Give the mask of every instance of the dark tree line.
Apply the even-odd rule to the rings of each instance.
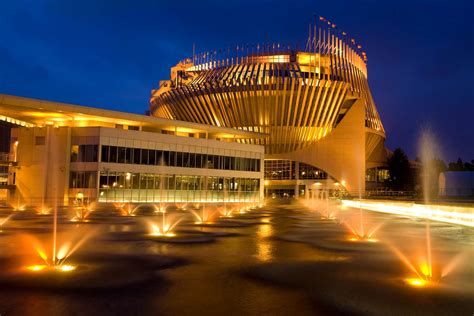
[[[457,158],[459,159],[455,162],[449,162],[447,170],[450,171],[474,171],[474,160],[472,160],[469,162],[463,162],[461,158]]]
[[[419,187],[420,177],[420,173],[423,166],[421,160],[417,157],[415,160],[419,165],[412,165],[409,160],[407,155],[401,148],[397,148],[388,159],[387,162],[389,173],[388,185],[392,190],[403,191],[413,191]],[[464,163],[460,157],[456,162],[449,162],[447,165],[443,160],[436,158],[429,162],[431,175],[432,179],[437,179],[437,178],[441,172],[450,171],[474,171],[474,160]]]
[[[388,183],[389,187],[393,190],[402,191],[412,191],[414,188],[414,174],[407,156],[401,148],[394,149],[394,153],[388,158],[387,162],[390,178],[389,176]]]

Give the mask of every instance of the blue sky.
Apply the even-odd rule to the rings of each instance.
[[[368,54],[369,84],[387,132],[387,148],[403,147],[413,159],[417,154],[417,140],[421,129],[429,125],[439,139],[442,159],[453,160],[460,156],[465,160],[474,159],[474,94],[473,89],[474,57],[474,8],[472,1],[406,0],[392,1],[358,0],[348,1],[245,1],[153,1],[99,0],[67,1],[15,0],[0,3],[0,93],[4,93],[139,113],[143,113],[147,108],[151,89],[156,88],[159,80],[168,78],[170,67],[183,58],[191,55],[194,42],[198,51],[259,42],[279,42],[286,43],[305,42],[308,25],[314,14],[325,16],[360,41]]]

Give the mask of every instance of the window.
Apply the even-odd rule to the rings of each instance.
[[[96,188],[97,173],[94,171],[74,172],[74,171],[70,173],[69,186],[69,188]]]
[[[117,161],[117,147],[115,146],[110,146],[109,149],[109,161],[107,162],[116,163]]]
[[[79,146],[77,145],[72,145],[71,148],[71,162],[75,162],[78,161],[79,150]]]
[[[164,165],[164,162],[163,151],[159,150],[156,150],[155,165],[160,165],[160,166]]]
[[[167,165],[172,166],[176,166],[176,152],[172,151],[171,151],[169,153],[169,164]]]
[[[140,164],[141,162],[141,150],[138,148],[134,148],[133,151],[133,163],[136,164]]]
[[[176,166],[179,167],[183,167],[183,153],[179,152],[177,152],[176,155]]]
[[[147,165],[148,163],[148,154],[149,150],[147,149],[142,149],[141,152],[141,164],[143,165]]]
[[[125,163],[126,161],[126,148],[122,147],[118,147],[118,161],[116,162],[121,163]]]
[[[45,145],[45,136],[36,136],[35,139],[35,145]]]
[[[109,160],[109,146],[107,146],[103,145],[101,149],[101,161],[104,162],[108,162]]]
[[[280,180],[291,179],[295,179],[295,163],[290,160],[264,160],[265,166],[264,171],[265,179]]]
[[[125,163],[129,164],[132,163],[133,160],[132,155],[133,153],[133,149],[131,148],[126,148],[125,161]]]
[[[98,160],[98,145],[72,145],[71,148],[71,162],[97,162]],[[107,152],[102,151],[102,156],[105,157],[107,156]]]
[[[234,170],[260,172],[261,159],[237,157],[215,155],[211,155],[195,153],[170,151],[122,147],[103,145],[101,148],[101,161],[105,162],[127,164],[168,166],[191,168],[202,168],[226,170]],[[98,145],[73,145],[71,148],[71,162],[88,162],[97,161],[98,149]],[[274,165],[278,168],[284,160],[275,160]],[[289,172],[294,176],[294,163],[289,163],[291,167]]]
[[[148,164],[151,165],[156,165],[156,151],[154,150],[149,150],[148,157]]]

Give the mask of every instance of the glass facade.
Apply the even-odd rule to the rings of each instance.
[[[98,145],[72,145],[71,148],[71,162],[97,162],[98,160]]]
[[[143,173],[115,172],[110,171],[106,172],[100,172],[99,181],[99,202],[138,202],[142,203],[149,202],[224,202],[224,198],[228,202],[258,202],[260,193],[260,179],[252,178],[239,178],[184,175],[166,175]]]
[[[327,174],[323,171],[315,167],[303,163],[299,163],[299,179],[327,179]]]
[[[72,171],[74,172],[70,172],[69,187],[70,188],[72,189],[77,188],[96,188],[97,186],[97,172],[95,171],[82,171],[78,172]]]
[[[202,168],[228,170],[247,171],[260,172],[260,159],[225,156],[195,153],[158,150],[135,148],[102,145],[101,150],[101,161],[109,163],[137,164],[142,165],[154,165],[175,167]]]
[[[295,179],[295,162],[290,160],[264,160],[264,175],[265,179],[272,180],[282,180]]]
[[[366,181],[368,182],[385,183],[389,178],[389,170],[385,168],[371,168],[366,170]]]
[[[264,169],[265,179],[270,180],[281,180],[304,179],[327,179],[327,174],[323,171],[317,168],[307,164],[303,163],[298,163],[294,161],[288,160],[276,160],[265,160],[264,163],[265,168]],[[296,168],[296,164],[298,164],[298,168]]]

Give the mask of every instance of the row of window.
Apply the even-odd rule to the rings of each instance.
[[[163,175],[157,174],[133,173],[115,172],[100,172],[99,187],[103,189],[137,189],[160,190],[199,190],[220,191],[260,191],[260,179],[244,178],[234,178],[194,176]]]
[[[157,150],[134,148],[111,146],[103,145],[101,149],[101,162],[130,164],[151,165],[179,167],[217,169],[228,170],[249,171],[260,172],[260,159],[247,158],[224,156],[195,153]]]
[[[257,191],[234,192],[220,191],[186,190],[150,190],[146,189],[138,190],[114,189],[99,189],[99,194],[98,201],[107,203],[118,202],[147,203],[222,203],[225,201],[231,203],[239,203],[260,202],[260,193]]]
[[[366,181],[369,182],[374,182],[383,183],[389,179],[389,170],[384,168],[371,168],[366,170]]]
[[[138,173],[114,172],[100,172],[99,185],[100,189],[136,189],[159,190],[201,190],[218,191],[241,192],[255,192],[260,190],[260,179],[248,178],[234,178],[194,176],[188,176],[166,175]],[[96,188],[97,184],[97,172],[93,171],[84,171],[76,172],[72,171],[70,175],[69,187],[73,189],[80,188]]]
[[[299,170],[297,174],[296,169],[296,162],[289,160],[272,160],[265,160],[264,163],[264,175],[265,179],[274,180],[302,179],[327,179],[327,174],[323,171],[317,168],[304,163],[299,163]]]

